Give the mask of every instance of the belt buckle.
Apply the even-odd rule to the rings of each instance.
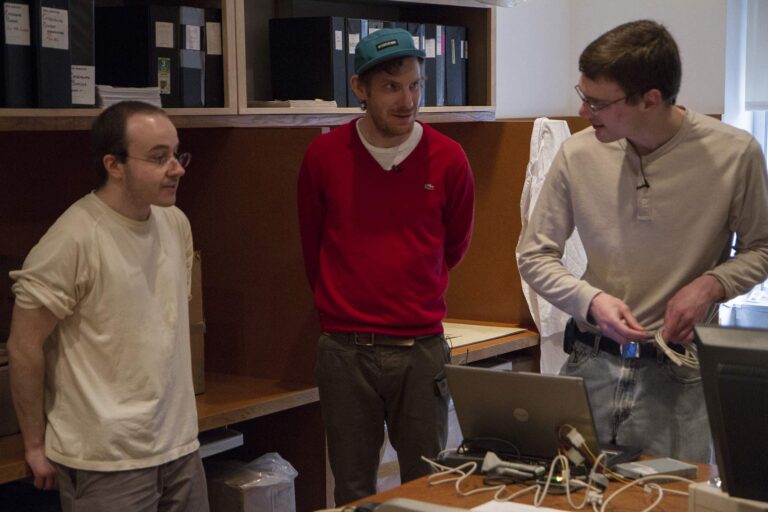
[[[354,341],[355,345],[362,346],[375,346],[375,334],[370,332],[370,337],[366,340],[361,339],[358,332],[354,332]]]
[[[641,352],[641,343],[636,341],[628,341],[621,345],[621,355],[622,359],[636,359],[640,358]]]

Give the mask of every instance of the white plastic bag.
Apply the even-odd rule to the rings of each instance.
[[[206,471],[211,512],[223,511],[230,512],[296,512],[294,481],[299,474],[292,465],[277,453],[272,452],[264,455],[248,463],[236,461],[206,461]]]

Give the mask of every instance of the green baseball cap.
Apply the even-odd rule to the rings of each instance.
[[[424,51],[414,47],[412,35],[404,29],[397,29],[385,28],[376,31],[365,37],[357,44],[355,52],[355,74],[359,75],[382,62],[401,57],[419,57],[424,58],[426,55]]]

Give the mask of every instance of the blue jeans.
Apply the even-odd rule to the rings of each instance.
[[[561,370],[562,375],[583,377],[600,442],[642,447],[644,454],[669,457],[692,462],[710,462],[711,436],[699,370],[679,366],[665,358],[624,359],[576,340],[571,354]]]
[[[450,350],[442,334],[419,338],[412,347],[359,346],[339,335],[323,333],[320,337],[316,372],[323,420],[327,437],[329,462],[335,479],[335,502],[339,505],[375,494],[379,452],[384,440],[384,426],[386,422],[390,441],[397,453],[402,483],[430,473],[430,468],[420,457],[434,458],[445,446],[447,435],[448,392],[445,383],[444,365],[450,360]]]

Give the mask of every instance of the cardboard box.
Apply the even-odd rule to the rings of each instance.
[[[189,303],[190,336],[193,382],[195,394],[200,394],[205,392],[204,347],[204,343],[205,325],[203,307],[202,288],[201,265],[201,256],[199,251],[195,252],[192,270],[191,293],[191,299]]]

